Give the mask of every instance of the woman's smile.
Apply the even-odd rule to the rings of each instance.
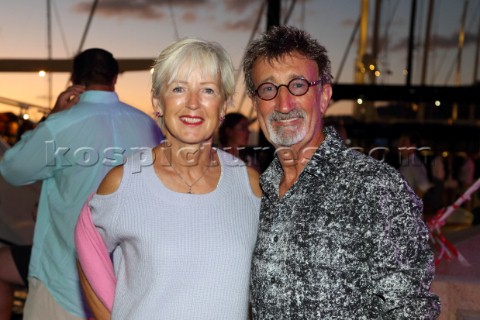
[[[180,119],[183,124],[191,126],[196,126],[201,125],[204,121],[205,120],[201,117],[197,116],[181,116]]]

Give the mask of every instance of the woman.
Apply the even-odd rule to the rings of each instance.
[[[248,148],[249,136],[250,133],[249,128],[249,122],[247,117],[240,113],[233,112],[227,114],[218,131],[218,137],[222,150],[223,150],[241,159],[247,166],[251,167],[257,171],[260,172],[259,166],[253,149]]]
[[[260,191],[257,172],[239,165],[223,151],[212,148],[212,138],[222,119],[234,93],[234,68],[228,55],[222,47],[215,43],[189,38],[173,43],[163,51],[155,62],[152,80],[152,101],[166,139],[150,152],[143,152],[127,159],[125,164],[110,171],[89,203],[92,219],[108,251],[112,254],[116,283],[111,319],[243,319],[247,318],[250,263],[257,232]],[[84,281],[87,298],[92,296],[88,283]],[[80,262],[85,270],[84,262],[79,251]]]

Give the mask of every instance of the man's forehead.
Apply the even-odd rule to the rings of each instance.
[[[307,57],[303,54],[297,51],[293,51],[291,52],[286,53],[276,56],[261,56],[256,59],[255,64],[259,63],[263,63],[268,64],[272,66],[278,64],[288,64],[292,63],[292,61],[309,63],[310,62],[314,64],[316,64],[317,63],[313,60]]]
[[[257,72],[262,72],[262,74],[257,74],[257,81],[259,76],[264,80],[270,80],[275,77],[282,76],[291,79],[298,77],[303,77],[312,78],[318,77],[319,73],[317,62],[302,55],[297,53],[298,54],[286,54],[275,58],[261,57],[256,60],[253,69],[253,75]],[[279,68],[289,69],[287,70],[279,70]]]

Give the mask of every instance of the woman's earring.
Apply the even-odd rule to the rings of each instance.
[[[157,111],[156,113],[155,111],[155,116],[158,118],[162,117],[162,114],[161,113]]]
[[[222,122],[223,124],[223,122],[225,118],[225,116],[220,116],[219,120],[221,124]]]

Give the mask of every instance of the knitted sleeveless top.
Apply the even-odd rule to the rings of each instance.
[[[260,199],[254,195],[251,189],[245,164],[224,151],[217,150],[221,167],[221,175],[216,189],[208,194],[187,194],[175,192],[165,187],[153,170],[151,151],[131,156],[125,164],[122,181],[118,189],[110,195],[95,195],[90,202],[93,220],[113,257],[117,283],[111,319],[165,319],[169,320],[214,319],[245,320],[247,316],[250,268],[257,233]]]

